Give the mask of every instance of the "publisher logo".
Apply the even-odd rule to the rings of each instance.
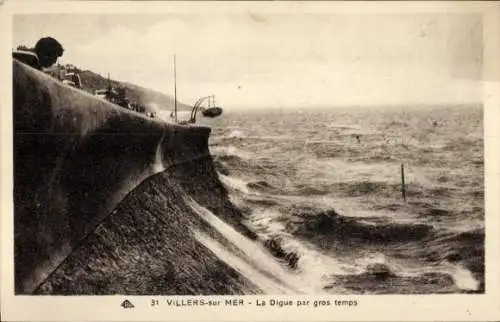
[[[121,304],[122,307],[126,309],[130,308],[134,308],[135,306],[128,300],[124,300]]]

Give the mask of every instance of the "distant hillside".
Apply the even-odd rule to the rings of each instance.
[[[111,86],[115,88],[120,87],[125,88],[125,92],[128,99],[132,101],[135,101],[141,105],[145,106],[148,111],[167,110],[174,110],[174,98],[168,95],[149,89],[126,82],[121,82],[116,80],[110,79]],[[77,67],[71,66],[72,71],[79,73],[84,91],[85,90],[93,94],[96,89],[104,89],[108,84],[107,78],[103,76],[88,70],[82,70]],[[179,110],[189,110],[193,107],[178,101],[177,106]],[[58,66],[61,68],[64,66]]]
[[[165,110],[174,110],[174,97],[149,89],[133,84],[126,82],[121,82],[121,85],[125,87],[127,95],[132,99],[137,101],[144,106],[149,107],[153,104],[156,104],[158,109]],[[177,101],[177,108],[180,110],[191,110],[192,106]]]

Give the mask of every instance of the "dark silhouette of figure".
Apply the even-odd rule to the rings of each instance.
[[[47,68],[51,66],[58,61],[56,60],[63,55],[64,50],[61,44],[55,39],[51,37],[44,37],[39,40],[36,44],[34,50],[39,60],[39,65],[43,68]]]
[[[19,46],[16,51],[13,52],[13,58],[14,58],[34,68],[41,70],[44,68],[48,68],[58,61],[56,60],[63,55],[64,50],[61,44],[55,39],[51,37],[43,37],[37,41],[35,47],[31,49],[24,46]]]
[[[361,142],[360,137],[360,135],[355,135],[356,138],[358,143],[360,143]]]

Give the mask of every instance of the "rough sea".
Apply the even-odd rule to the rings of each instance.
[[[287,267],[290,272],[305,279],[316,289],[338,294],[380,294],[484,292],[484,213],[483,106],[438,106],[417,108],[405,107],[374,107],[318,109],[307,108],[257,109],[246,111],[228,111],[212,128],[210,147],[221,180],[228,190],[232,202],[245,213],[248,227],[257,234],[276,261]],[[406,202],[402,197],[401,164],[404,168]]]

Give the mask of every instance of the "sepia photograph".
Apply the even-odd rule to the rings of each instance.
[[[486,274],[486,207],[484,67],[485,27],[482,13],[474,11],[411,11],[368,13],[358,11],[188,10],[129,12],[48,12],[12,14],[9,56],[12,104],[2,107],[12,113],[12,254],[14,295],[39,296],[224,296],[350,296],[334,306],[356,307],[363,295],[485,295],[490,287]],[[134,307],[132,298],[122,303],[123,308]]]

